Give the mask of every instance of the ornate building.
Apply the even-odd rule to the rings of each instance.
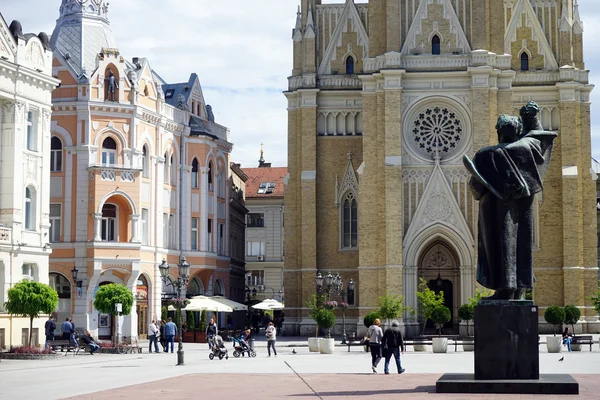
[[[50,263],[50,280],[61,281],[59,318],[73,314],[76,326],[87,328],[102,337],[111,335],[111,319],[98,313],[92,305],[98,286],[111,282],[123,283],[134,293],[136,300],[132,314],[119,323],[125,336],[146,336],[149,320],[161,317],[161,304],[175,293],[172,281],[163,286],[157,266],[165,259],[173,268],[184,256],[191,265],[187,295],[208,294],[229,295],[229,190],[227,186],[231,145],[229,130],[216,122],[210,106],[206,104],[198,76],[192,73],[188,82],[168,84],[152,68],[147,59],[135,57],[128,61],[120,52],[108,21],[108,3],[103,0],[62,0],[59,17],[51,41],[54,51],[53,74],[61,80],[61,86],[54,91],[51,133],[50,241],[53,251]],[[74,283],[71,276],[73,266],[79,271]]]
[[[29,336],[29,319],[6,314],[4,308],[8,290],[24,278],[48,284],[48,265],[50,250],[48,245],[49,223],[49,198],[51,189],[49,179],[51,92],[59,83],[52,75],[52,55],[47,34],[23,33],[21,23],[15,20],[8,26],[0,13],[0,349],[13,345],[27,344]],[[33,327],[33,344],[44,343],[43,320],[35,320]]]
[[[230,299],[243,304],[245,301],[245,275],[246,271],[245,252],[245,246],[246,216],[248,211],[245,205],[245,184],[248,177],[241,168],[240,164],[236,164],[232,162],[230,168],[229,184],[231,192],[230,191],[229,213],[230,217],[229,222],[230,248]],[[234,329],[241,329],[245,327],[245,311],[234,311],[233,316],[233,323]]]
[[[313,323],[302,308],[315,290],[316,271],[339,271],[345,283],[352,279],[357,283],[348,314],[354,316],[357,330],[363,326],[360,318],[377,306],[378,298],[387,292],[405,296],[407,305],[415,307],[419,278],[425,279],[434,289],[443,289],[456,326],[458,308],[474,294],[476,279],[477,204],[469,192],[467,175],[460,158],[497,141],[494,126],[499,113],[518,115],[518,109],[530,99],[540,103],[542,127],[560,133],[542,193],[536,200],[535,301],[540,307],[540,317],[547,306],[572,304],[582,308],[581,328],[589,332],[600,332],[600,324],[589,300],[597,285],[596,229],[592,199],[596,187],[590,169],[590,86],[583,56],[583,27],[576,0],[500,0],[487,2],[470,0],[371,0],[367,3],[321,4],[321,0],[302,0],[293,34],[293,68],[285,94],[288,100],[288,177],[286,191],[285,250],[286,328],[307,335]],[[417,332],[418,320],[406,314],[404,320],[408,333]]]

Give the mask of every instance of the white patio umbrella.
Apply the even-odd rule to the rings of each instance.
[[[202,310],[218,312],[232,312],[233,308],[229,306],[214,300],[212,298],[204,296],[195,296],[190,299],[190,303],[184,308],[181,309],[184,311],[202,311]],[[176,310],[172,305],[167,308],[171,311]]]
[[[233,311],[247,310],[248,308],[246,305],[239,303],[221,296],[214,296],[210,298],[217,302],[221,303],[232,308]]]
[[[265,310],[277,310],[282,309],[284,308],[284,304],[283,304],[278,301],[274,299],[267,299],[265,300],[252,306],[252,308],[256,309]]]

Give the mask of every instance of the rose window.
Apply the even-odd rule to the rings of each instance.
[[[448,107],[441,107],[438,106],[426,108],[415,116],[413,124],[413,134],[414,148],[423,156],[430,158],[434,158],[437,153],[439,156],[452,155],[459,148],[462,140],[464,131],[463,126],[457,112]]]

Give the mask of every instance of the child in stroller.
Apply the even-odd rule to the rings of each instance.
[[[228,352],[224,344],[222,337],[218,335],[207,338],[208,342],[211,348],[209,355],[209,359],[212,360],[217,356],[221,361],[223,358],[228,359]]]
[[[247,351],[249,357],[256,357],[256,352],[249,346],[248,342],[250,335],[250,330],[246,330],[237,338],[232,336],[232,340],[234,349],[233,355],[237,358],[241,355],[243,358]]]

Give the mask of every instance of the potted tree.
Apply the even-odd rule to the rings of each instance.
[[[335,315],[333,311],[327,308],[322,308],[316,313],[315,317],[315,321],[320,329],[327,330],[327,338],[319,338],[319,350],[321,354],[333,354],[334,350],[334,339],[330,337],[330,329],[335,325],[336,319]]]
[[[93,304],[95,309],[104,314],[109,314],[116,318],[120,315],[129,315],[131,312],[134,299],[132,292],[125,285],[112,283],[105,285],[99,287]],[[119,332],[114,332],[116,333],[113,337],[113,343],[117,344]],[[117,312],[116,308],[116,304],[121,304],[122,308],[121,312]]]
[[[448,338],[442,337],[441,336],[443,325],[451,320],[451,313],[448,307],[442,306],[437,306],[431,314],[431,318],[435,325],[438,332],[438,337],[432,339],[433,351],[435,353],[447,353],[447,348]]]
[[[316,325],[315,330],[315,338],[308,338],[308,344],[309,352],[319,352],[319,341],[318,332],[319,326],[317,322],[318,315],[321,309],[323,309],[323,303],[324,297],[313,294],[310,300],[305,304],[309,310],[309,316],[314,320]]]
[[[195,342],[198,343],[205,343],[206,341],[206,330],[207,326],[206,319],[206,310],[202,310],[200,318],[200,322],[195,337]]]
[[[422,335],[424,335],[426,325],[428,320],[430,320],[434,309],[444,305],[444,294],[442,290],[437,294],[429,288],[427,281],[420,277],[419,289],[416,294],[418,303],[418,313],[423,325],[422,328]],[[415,351],[427,351],[427,345],[419,345],[415,342],[427,340],[423,337],[422,337],[413,339],[415,343],[414,348]]]
[[[397,318],[401,318],[405,311],[412,313],[412,308],[404,305],[405,297],[403,296],[393,295],[388,293],[384,296],[379,298],[379,307],[376,312],[383,321],[384,323],[384,327],[390,325],[390,321]]]
[[[546,339],[547,349],[549,353],[557,353],[561,352],[562,348],[562,337],[556,337],[556,327],[558,326],[560,330],[562,324],[565,320],[565,312],[563,308],[558,306],[551,306],[546,309],[544,313],[544,318],[546,322],[554,326],[554,336],[548,336]]]
[[[474,351],[474,341],[472,336],[470,336],[469,327],[469,322],[474,319],[474,308],[472,304],[468,303],[461,306],[458,311],[458,315],[461,321],[465,321],[467,326],[467,337],[463,339],[463,350],[466,352],[470,351]]]
[[[565,321],[564,319],[565,324],[571,325],[572,331],[571,329],[571,333],[575,338],[575,330],[574,326],[578,321],[581,315],[580,310],[576,307],[572,305],[568,305],[564,307],[565,317]],[[571,351],[581,351],[581,344],[574,341],[571,345]]]
[[[186,326],[183,332],[183,341],[187,343],[188,342],[192,343],[196,339],[194,338],[195,332],[194,333],[195,322],[193,312],[189,311],[186,311]]]

